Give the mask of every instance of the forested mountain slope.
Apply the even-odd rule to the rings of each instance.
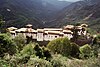
[[[44,27],[46,21],[51,20],[55,14],[60,10],[53,5],[55,4],[51,4],[51,3],[44,0],[0,0],[0,16],[4,19],[2,20],[6,21],[5,25],[6,27],[13,26],[21,27],[25,25],[26,24],[30,23],[34,25],[32,26],[35,28],[41,27]]]
[[[56,17],[52,23],[51,22],[51,26],[58,26],[56,27],[63,26],[64,25],[73,23],[78,22],[84,23],[84,22],[89,24],[89,25],[91,28],[99,30],[100,28],[100,0],[83,0],[81,1],[80,1],[73,3],[70,5],[66,7],[60,12],[58,12],[60,13],[56,15]],[[52,25],[53,24],[55,23],[55,25]]]

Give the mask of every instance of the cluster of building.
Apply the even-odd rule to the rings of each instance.
[[[20,29],[13,27],[9,27],[7,30],[11,33],[13,37],[15,37],[20,34],[24,35],[25,37],[29,37],[33,39],[33,40],[40,41],[51,41],[57,38],[68,37],[70,40],[73,36],[73,32],[72,29],[76,26],[72,25],[69,25],[65,26],[62,28],[51,28],[37,29],[36,30],[32,28],[32,26],[33,25],[29,24],[28,25],[27,24],[25,28],[20,28]],[[82,24],[82,25],[76,27],[76,28],[78,31],[78,35],[86,35],[87,33],[84,27],[86,27],[86,24]]]

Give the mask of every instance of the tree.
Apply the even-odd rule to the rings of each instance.
[[[17,47],[18,51],[21,51],[24,46],[25,46],[26,42],[26,37],[24,35],[20,34],[18,35],[13,39]]]
[[[88,58],[94,55],[92,49],[90,45],[87,44],[81,47],[80,48],[80,57],[83,58]]]
[[[98,44],[100,47],[100,34],[96,36],[94,40],[97,41],[93,44]]]
[[[27,66],[28,67],[53,67],[51,63],[48,61],[43,59],[37,58],[32,58],[28,61]]]
[[[54,56],[53,54],[53,57],[50,62],[52,63],[53,67],[68,67],[67,60],[68,62],[67,57],[65,57],[59,54],[55,54]]]
[[[64,56],[69,56],[71,53],[71,46],[70,42],[68,38],[60,38],[56,39],[50,42],[49,43],[47,46],[51,51],[52,52],[56,54],[56,53],[61,54]]]
[[[36,56],[34,50],[34,45],[36,44],[31,43],[26,45],[25,45],[21,51],[17,54],[16,55],[17,59],[16,57],[17,63],[23,63],[23,64],[27,63],[30,58],[32,55]]]
[[[4,22],[0,16],[0,33],[2,29],[2,26]]]
[[[3,23],[3,21],[0,16],[0,29]]]
[[[45,47],[42,48],[42,49],[44,57],[47,59],[45,60],[50,60],[51,56],[52,57],[49,49]]]
[[[79,46],[77,44],[73,43],[71,43],[71,49],[72,47],[71,52],[71,56],[77,58],[79,58],[80,50],[79,51]]]
[[[41,48],[40,48],[38,44],[36,44],[34,48],[36,56],[39,56],[39,58],[43,58],[43,52]]]
[[[10,36],[9,36],[6,34],[0,34],[0,56],[3,57],[5,53],[7,53],[11,55],[15,54],[16,52],[16,47],[13,41]]]
[[[92,28],[87,28],[87,32],[92,35],[96,34],[96,30],[90,29]]]
[[[78,25],[79,27],[80,23],[76,23],[78,24],[75,24],[74,28],[72,29],[73,35],[72,41],[75,42],[78,38],[79,35],[78,34],[79,29],[78,31],[77,27]]]

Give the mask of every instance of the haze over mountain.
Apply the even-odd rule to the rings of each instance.
[[[55,0],[51,0],[50,2],[48,1],[47,3],[47,0],[0,0],[0,15],[4,20],[5,21],[6,21],[5,25],[6,27],[13,26],[21,27],[25,25],[26,24],[30,23],[33,24],[34,29],[35,28],[41,27],[45,27],[44,26],[45,21],[50,20],[51,20],[56,13],[65,6],[62,6],[58,8],[59,7],[55,5],[58,5],[61,1],[61,4],[63,4],[62,1]],[[53,4],[52,1],[55,2],[57,3],[55,4]]]
[[[60,10],[67,6],[71,4],[73,2],[70,2],[62,0],[44,0],[44,1],[49,3],[53,5],[55,5],[53,6]]]

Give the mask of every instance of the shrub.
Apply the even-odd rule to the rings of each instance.
[[[100,48],[100,46],[100,35],[97,35],[94,40],[93,43],[94,44],[95,44],[99,45]]]
[[[51,58],[51,54],[49,49],[45,47],[40,47],[37,43],[34,48],[35,55],[39,57],[40,58],[46,58],[44,59],[49,60]]]
[[[7,34],[0,34],[0,56],[4,56],[5,53],[7,53],[11,55],[15,54],[16,52],[16,47],[12,39],[11,40],[11,36],[10,38]]]
[[[87,28],[87,32],[92,35],[96,34],[96,30],[90,29],[92,28]]]
[[[23,47],[23,49],[19,52],[21,53],[16,54],[16,59],[18,63],[23,63],[23,64],[28,62],[29,58],[30,60],[31,55],[34,55],[35,58],[34,46],[35,45],[31,43]]]
[[[41,47],[37,44],[36,44],[34,48],[35,54],[37,56],[40,58],[43,58],[43,52]]]
[[[69,40],[67,39],[69,38],[59,38],[57,39],[56,39],[50,42],[49,43],[47,46],[51,51],[51,52],[61,54],[64,56],[69,56],[71,53],[71,45]]]
[[[93,54],[93,52],[91,46],[90,46],[87,44],[81,47],[80,48],[80,57],[83,58],[87,58],[92,56]]]
[[[50,60],[51,56],[52,57],[49,49],[45,47],[42,48],[43,54],[43,56],[47,59],[45,60]]]
[[[77,44],[73,43],[71,43],[71,49],[72,47],[71,52],[71,56],[77,58],[79,58],[80,51],[79,50],[79,46]]]
[[[52,63],[53,67],[67,67],[67,63],[65,62],[67,62],[67,58],[62,56],[63,55],[54,55],[50,62]]]
[[[30,55],[26,54],[21,56],[20,56],[16,58],[17,62],[17,63],[22,64],[23,64],[27,63],[30,58]]]
[[[28,67],[53,67],[50,62],[43,59],[36,58],[32,58],[28,61],[27,66]]]
[[[68,66],[66,67],[100,67],[100,61],[99,63],[100,59],[100,58],[90,58],[88,59],[81,60],[77,59],[73,59],[75,60],[68,59],[68,61],[66,62]]]
[[[33,58],[37,56],[40,58],[44,58],[44,56],[46,60],[50,60],[48,59],[52,56],[51,55],[48,49],[44,48],[42,48],[36,43],[31,43],[27,45],[19,52],[21,53],[16,54],[16,57],[17,63],[22,63],[23,64],[27,63],[30,58]]]
[[[8,65],[8,64],[5,60],[1,60],[0,58],[0,66],[3,67],[7,67]]]
[[[24,46],[25,46],[26,42],[26,37],[24,35],[20,34],[18,35],[13,39],[17,47],[18,51],[21,51]]]
[[[25,46],[23,48],[20,52],[21,55],[27,54],[30,55],[34,54],[34,49],[35,43],[32,44],[31,42],[30,44],[28,44]]]

